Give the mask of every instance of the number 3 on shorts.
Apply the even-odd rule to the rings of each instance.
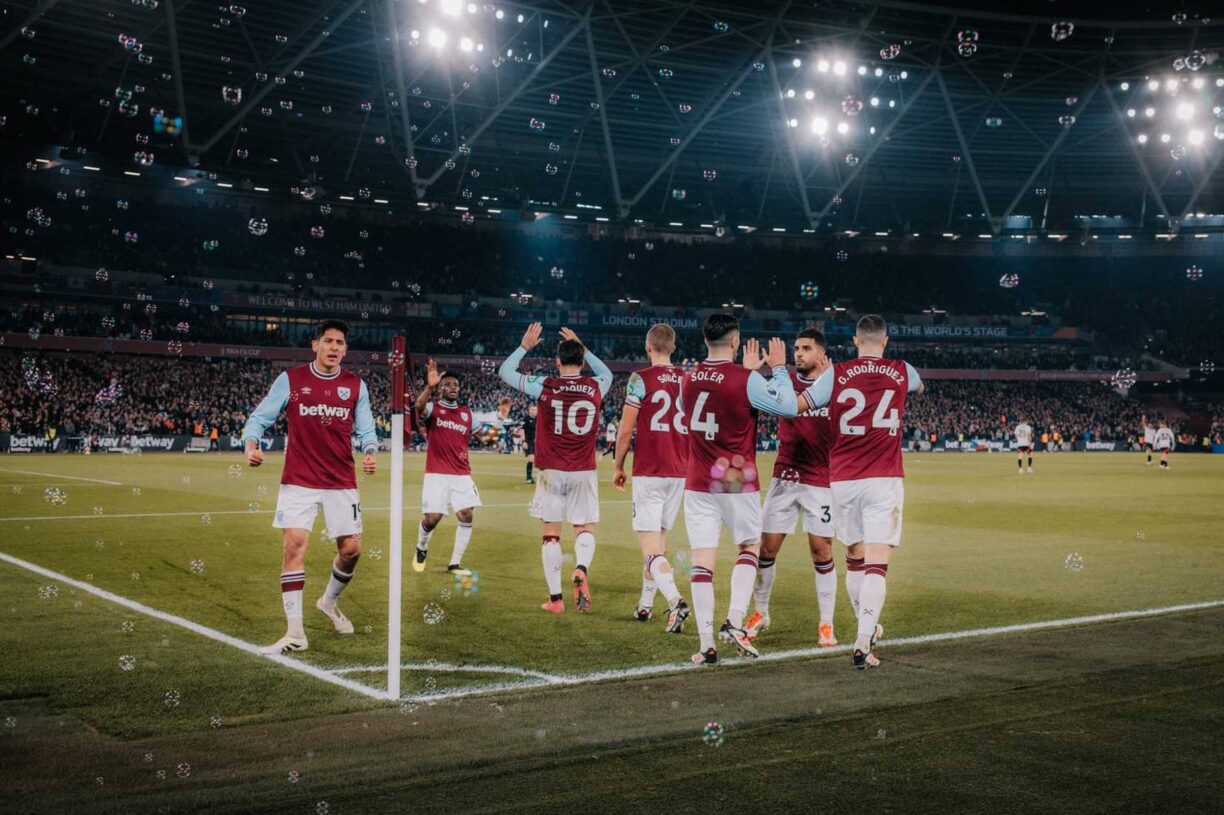
[[[821,508],[822,512],[821,517],[821,521],[826,524],[831,522],[831,516],[830,512],[831,508],[829,505],[822,505]]]

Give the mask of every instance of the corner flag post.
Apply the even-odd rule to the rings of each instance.
[[[392,406],[391,426],[390,517],[390,551],[387,697],[392,700],[398,700],[400,696],[401,636],[403,485],[405,391],[408,387],[405,375],[407,354],[405,337],[395,336],[392,343],[392,351],[389,357]]]

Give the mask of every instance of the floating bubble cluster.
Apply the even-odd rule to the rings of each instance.
[[[1079,572],[1083,570],[1085,563],[1084,559],[1079,553],[1070,553],[1065,560],[1065,568],[1071,572]]]
[[[800,285],[800,296],[803,300],[810,301],[817,299],[819,292],[819,286],[813,281],[806,281]]]
[[[999,281],[999,285],[1003,288],[1010,289],[1017,287],[1020,281],[1019,275],[1015,273],[1010,273],[1002,275]]]
[[[1134,371],[1128,368],[1124,368],[1117,371],[1111,376],[1110,383],[1113,388],[1120,390],[1128,390],[1134,386],[1137,380],[1137,376]]]
[[[441,623],[445,617],[445,613],[444,609],[435,603],[431,602],[424,606],[422,613],[423,621],[428,625],[436,625]]]
[[[1197,281],[1201,279],[1203,275],[1202,269],[1196,265],[1191,265],[1186,270],[1186,278],[1191,281]]]
[[[708,722],[703,729],[702,739],[704,744],[708,747],[718,748],[722,746],[725,740],[725,728],[721,723],[715,722]]]

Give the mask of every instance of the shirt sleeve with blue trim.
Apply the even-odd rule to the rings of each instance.
[[[908,382],[908,393],[914,393],[922,387],[922,380],[916,369],[907,362],[904,363],[907,374]]]
[[[499,376],[504,383],[534,399],[538,400],[543,391],[543,383],[546,377],[534,374],[530,375],[521,373],[517,367],[527,354],[527,350],[520,346],[502,363],[499,369]]]
[[[376,429],[371,407],[368,389],[365,382],[361,380],[354,424],[354,431],[358,438],[363,453],[369,453],[376,452],[378,448]]]
[[[598,383],[601,397],[606,396],[610,389],[613,379],[613,374],[606,364],[589,350],[584,353],[584,360],[591,368],[595,378]]]
[[[636,372],[631,374],[627,385],[625,403],[629,406],[640,408],[642,401],[646,395],[646,388],[643,378]]]
[[[807,387],[800,398],[806,398],[812,408],[818,408],[827,405],[831,398],[833,383],[833,368],[829,367],[819,376],[816,381]]]
[[[268,393],[251,414],[243,428],[242,435],[243,442],[253,439],[259,441],[266,430],[274,424],[280,413],[288,403],[290,394],[289,378],[287,372],[281,372],[274,381]]]
[[[747,380],[747,395],[753,407],[775,416],[788,417],[797,416],[798,404],[791,379],[785,366],[779,366],[773,370],[773,375],[769,380],[754,370]]]

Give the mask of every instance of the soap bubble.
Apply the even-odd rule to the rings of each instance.
[[[704,726],[702,738],[704,744],[709,747],[721,747],[725,739],[725,729],[723,725],[717,722],[709,722]]]
[[[1068,571],[1075,572],[1079,572],[1083,570],[1084,566],[1084,559],[1079,553],[1070,553],[1065,560],[1065,567]]]
[[[257,236],[262,236],[267,234],[268,230],[268,223],[266,219],[260,218],[251,218],[248,223],[248,229],[251,234]]]
[[[431,602],[424,606],[422,614],[424,622],[428,625],[436,625],[440,623],[444,620],[445,614],[445,610],[435,603]]]

